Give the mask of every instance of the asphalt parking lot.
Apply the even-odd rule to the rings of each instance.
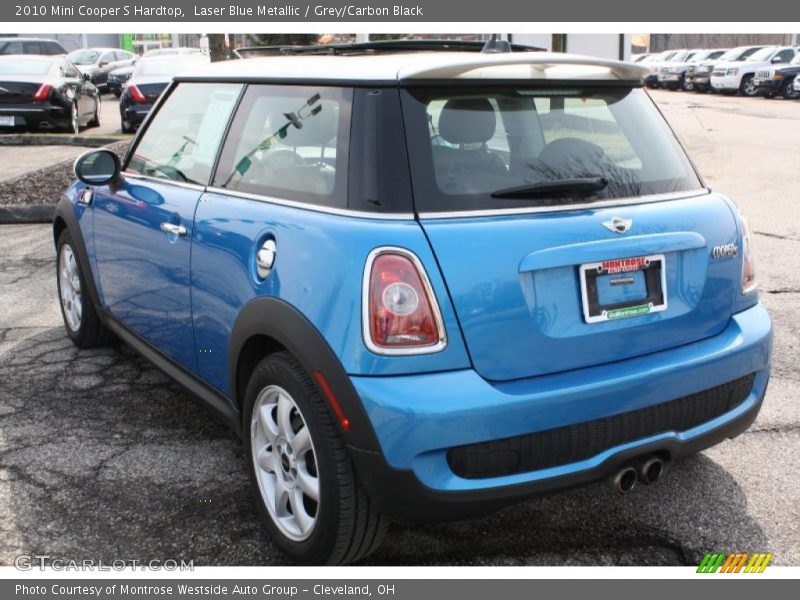
[[[241,444],[202,406],[125,347],[77,352],[64,334],[56,299],[52,239],[48,225],[0,226],[0,564],[10,564],[19,553],[39,553],[65,559],[193,559],[196,565],[271,565],[282,560],[260,527],[251,501]],[[422,526],[394,524],[384,546],[367,564],[618,565],[696,565],[706,551],[774,551],[774,564],[800,565],[800,484],[794,467],[800,460],[800,176],[796,163],[800,130],[800,102],[653,91],[652,95],[687,146],[709,185],[733,196],[751,220],[763,300],[774,318],[776,332],[773,375],[763,410],[753,427],[740,437],[675,464],[657,485],[639,488],[625,496],[617,496],[608,484],[600,484],[511,507],[493,516],[466,522]]]

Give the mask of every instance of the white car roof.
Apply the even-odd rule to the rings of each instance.
[[[219,62],[185,72],[178,79],[197,79],[232,80],[253,79],[358,81],[393,81],[457,79],[530,79],[631,81],[640,79],[651,72],[647,67],[631,63],[563,53],[530,52],[485,54],[466,52],[408,52],[402,53],[368,55],[362,54],[333,56],[325,55],[297,55],[253,58]]]

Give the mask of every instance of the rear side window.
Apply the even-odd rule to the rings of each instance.
[[[594,88],[534,89],[484,86],[473,88],[414,88],[403,93],[403,103],[415,200],[418,210],[433,212],[559,205],[703,189],[683,150],[643,90],[635,88]]]
[[[200,83],[180,83],[169,95],[153,117],[135,148],[127,166],[127,170],[147,176],[183,183],[207,185],[225,128],[242,89],[242,84]]]
[[[352,91],[327,87],[251,85],[245,93],[228,136],[217,171],[215,186],[229,190],[343,208],[347,205],[347,167]]]
[[[24,54],[43,54],[42,46],[40,42],[36,41],[29,42],[23,42]]]

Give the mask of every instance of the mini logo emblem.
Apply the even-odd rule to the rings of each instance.
[[[611,231],[619,234],[623,234],[630,230],[632,226],[632,219],[625,219],[614,216],[611,220],[603,222],[602,225]]]

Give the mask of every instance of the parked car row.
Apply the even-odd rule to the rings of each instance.
[[[669,50],[661,53],[637,57],[634,61],[651,69],[645,80],[647,87],[676,90],[733,94],[740,93],[746,96],[760,96],[771,98],[781,95],[789,100],[800,97],[795,81],[800,69],[800,47],[754,45],[728,49]]]
[[[57,41],[38,38],[0,37],[0,131],[18,130],[79,132],[81,128],[98,126],[101,114],[101,91],[110,92],[120,99],[121,128],[124,133],[132,132],[142,121],[157,98],[176,73],[208,58],[197,48],[162,48],[149,51],[140,58],[136,54],[116,48],[87,48],[68,53]]]

